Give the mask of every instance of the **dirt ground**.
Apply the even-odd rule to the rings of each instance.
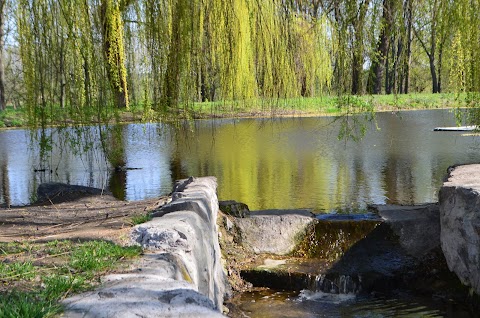
[[[151,211],[167,203],[168,197],[162,197],[158,199],[132,202],[120,201],[109,195],[93,195],[74,198],[69,198],[69,202],[38,204],[20,207],[0,208],[0,242],[25,241],[44,241],[68,239],[90,240],[95,239],[103,239],[122,244],[128,239],[129,231],[133,224],[132,217],[146,214]]]

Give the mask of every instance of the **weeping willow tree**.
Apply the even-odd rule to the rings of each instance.
[[[240,101],[258,98],[271,99],[318,95],[331,85],[332,77],[332,27],[325,15],[300,10],[297,1],[267,0],[91,0],[18,0],[16,10],[17,29],[26,95],[25,102],[31,127],[42,129],[41,143],[48,143],[47,126],[54,125],[82,127],[93,122],[98,123],[103,143],[106,147],[121,144],[120,134],[108,128],[119,119],[119,110],[129,108],[131,96],[135,95],[134,102],[142,105],[146,120],[161,120],[189,116],[192,103],[199,101]],[[106,149],[114,166],[122,164],[121,154]]]
[[[192,101],[235,100],[244,100],[257,97],[268,98],[282,98],[303,95],[314,96],[330,85],[332,72],[330,59],[331,43],[327,33],[327,20],[323,18],[310,19],[290,14],[291,6],[283,1],[230,0],[224,1],[148,1],[138,2],[145,17],[143,35],[150,74],[146,81],[147,100],[145,104],[152,105],[152,109],[170,113]]]
[[[454,53],[451,60],[451,81],[454,85],[457,92],[480,92],[480,32],[479,28],[480,22],[480,1],[476,0],[470,1],[462,0],[464,1],[456,1],[455,15],[455,19],[460,27],[457,28],[453,39],[453,49]]]
[[[115,102],[118,108],[128,108],[129,104],[129,98],[127,86],[127,72],[125,64],[125,51],[122,12],[129,2],[118,0],[101,0],[100,7],[100,17],[103,45],[103,50],[105,57],[105,65],[115,97]]]
[[[126,77],[123,38],[123,33],[119,28],[118,4],[112,8],[111,0],[99,3],[76,0],[65,0],[61,1],[45,0],[33,1],[19,0],[17,10],[18,36],[26,90],[26,104],[32,126],[40,125],[57,124],[61,122],[82,124],[94,121],[107,122],[113,115],[114,106],[128,106],[128,91],[126,85]]]
[[[37,1],[19,0],[17,14],[19,41],[27,91],[27,106],[34,122],[49,123],[55,106],[65,110],[63,119],[89,121],[94,115],[103,122],[112,117],[110,110],[115,108],[127,108],[129,104],[129,84],[135,85],[129,77],[134,77],[143,84],[138,86],[143,98],[135,98],[145,106],[146,113],[159,113],[177,116],[179,109],[185,109],[191,102],[211,100],[244,100],[258,97],[267,98],[280,98],[317,95],[330,85],[332,78],[331,56],[332,48],[329,21],[322,15],[299,12],[296,2],[246,0],[208,1],[194,0],[139,0],[135,1],[117,0],[41,0]]]
[[[453,37],[452,46],[453,53],[450,63],[451,72],[450,77],[451,84],[457,93],[466,95],[466,104],[467,106],[466,119],[469,124],[480,125],[480,28],[480,0],[462,0],[455,2],[454,12],[455,16],[454,18],[457,23],[457,27]]]
[[[25,101],[30,127],[42,129],[33,131],[41,146],[41,158],[47,155],[52,146],[54,131],[46,128],[52,124],[60,128],[75,125],[76,131],[64,131],[64,135],[80,150],[89,148],[90,144],[80,142],[89,138],[81,135],[85,133],[92,133],[92,129],[84,129],[84,124],[99,123],[99,131],[104,145],[112,145],[111,140],[115,134],[111,133],[107,124],[116,119],[118,107],[128,107],[128,94],[126,79],[123,37],[123,27],[119,9],[121,3],[112,1],[56,0],[41,0],[37,1],[19,0],[16,13],[18,38],[23,71],[23,79],[26,91]],[[111,163],[122,161],[109,156],[109,147],[104,147]]]

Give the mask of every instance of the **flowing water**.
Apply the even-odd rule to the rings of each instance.
[[[443,110],[377,114],[378,130],[372,123],[365,139],[356,143],[337,139],[340,123],[328,117],[318,118],[232,119],[195,121],[194,133],[184,132],[174,135],[166,126],[149,124],[131,124],[122,127],[123,158],[127,167],[140,169],[113,172],[99,149],[83,155],[75,155],[69,143],[53,133],[54,146],[43,161],[40,147],[29,142],[29,133],[23,130],[0,131],[0,202],[15,205],[29,204],[35,197],[36,188],[41,182],[55,181],[111,189],[118,198],[129,200],[137,200],[156,197],[170,192],[174,180],[182,177],[213,175],[219,179],[218,195],[221,200],[233,199],[248,204],[251,209],[281,209],[310,208],[317,212],[362,212],[367,204],[399,203],[404,204],[432,202],[437,201],[437,193],[448,166],[457,163],[480,162],[480,139],[457,132],[432,132],[435,126],[455,126],[453,113]],[[90,137],[92,145],[99,144],[95,137]]]

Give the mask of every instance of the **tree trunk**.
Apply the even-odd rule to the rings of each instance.
[[[401,82],[399,79],[399,64],[403,49],[403,42],[400,40],[398,40],[396,56],[393,67],[393,89],[395,93],[400,93],[401,89]]]
[[[365,0],[359,4],[357,16],[352,17],[356,20],[353,24],[354,32],[355,32],[354,37],[355,36],[353,47],[352,68],[352,87],[351,91],[353,95],[361,94],[363,89],[362,86],[362,76],[364,57],[363,59],[364,50],[363,37],[364,33],[365,19],[366,14],[369,4],[370,0]]]
[[[407,0],[406,10],[407,10],[406,14],[407,26],[407,49],[405,63],[404,86],[403,93],[408,94],[409,89],[410,75],[411,52],[412,34],[412,1],[414,0]]]
[[[385,64],[388,44],[388,40],[386,34],[382,29],[382,33],[380,36],[380,40],[378,46],[378,61],[375,62],[373,69],[374,78],[373,87],[373,94],[380,94],[382,89],[382,85],[385,71]]]
[[[9,179],[7,165],[5,162],[0,168],[2,177],[1,182],[2,190],[3,194],[4,202],[7,207],[10,207],[11,203],[10,192],[9,183]]]
[[[433,57],[433,55],[429,55],[429,61],[430,69],[432,80],[432,93],[438,93],[439,91],[437,76],[436,72],[435,61]]]
[[[5,14],[5,4],[6,0],[0,0],[0,110],[4,110],[6,107],[5,88],[5,84],[4,61],[4,53],[3,55],[4,49],[4,28],[5,20],[4,22]]]
[[[183,57],[182,49],[183,41],[181,33],[182,32],[181,28],[182,20],[186,14],[185,9],[178,0],[173,10],[172,32],[168,57],[167,67],[164,80],[164,94],[161,107],[162,107],[163,111],[167,111],[170,106],[176,108],[180,97],[180,77],[182,69]]]
[[[111,0],[102,0],[100,10],[102,22],[102,33],[107,72],[115,96],[116,106],[119,108],[128,108],[129,103],[127,85],[123,38],[123,26],[119,4]]]
[[[441,41],[439,45],[438,52],[438,62],[437,66],[438,66],[437,70],[438,74],[438,80],[437,85],[438,93],[441,93],[442,89],[442,79],[443,57],[443,53],[445,42],[447,38],[443,33]]]
[[[387,57],[385,64],[385,94],[391,94],[392,92],[392,83],[390,67],[390,53]],[[392,49],[392,58],[393,60],[394,52],[393,54],[394,49]]]
[[[352,87],[351,91],[352,95],[356,95],[360,93],[361,91],[361,70],[362,66],[360,62],[361,58],[360,57],[360,53],[354,51],[353,55],[352,66]]]
[[[438,69],[437,92],[440,93],[441,93],[442,87],[442,78],[441,74],[442,64],[442,54],[441,49],[439,53],[438,65]]]
[[[385,67],[389,39],[388,34],[390,34],[391,26],[392,23],[391,0],[383,0],[383,8],[382,19],[385,26],[382,28],[378,43],[377,50],[377,57],[373,65],[373,85],[372,94],[380,94],[382,90],[382,84],[384,79]]]

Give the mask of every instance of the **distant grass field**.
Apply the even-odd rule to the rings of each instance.
[[[256,116],[273,114],[282,115],[339,115],[344,113],[345,107],[349,106],[351,111],[355,111],[356,106],[360,112],[366,109],[377,111],[386,111],[405,110],[426,109],[449,108],[460,107],[465,105],[465,96],[452,94],[429,94],[423,93],[421,94],[381,95],[345,96],[339,98],[336,96],[327,96],[310,98],[272,99],[261,100],[257,99],[233,102],[214,102],[194,103],[192,108],[195,118],[249,116]]]

